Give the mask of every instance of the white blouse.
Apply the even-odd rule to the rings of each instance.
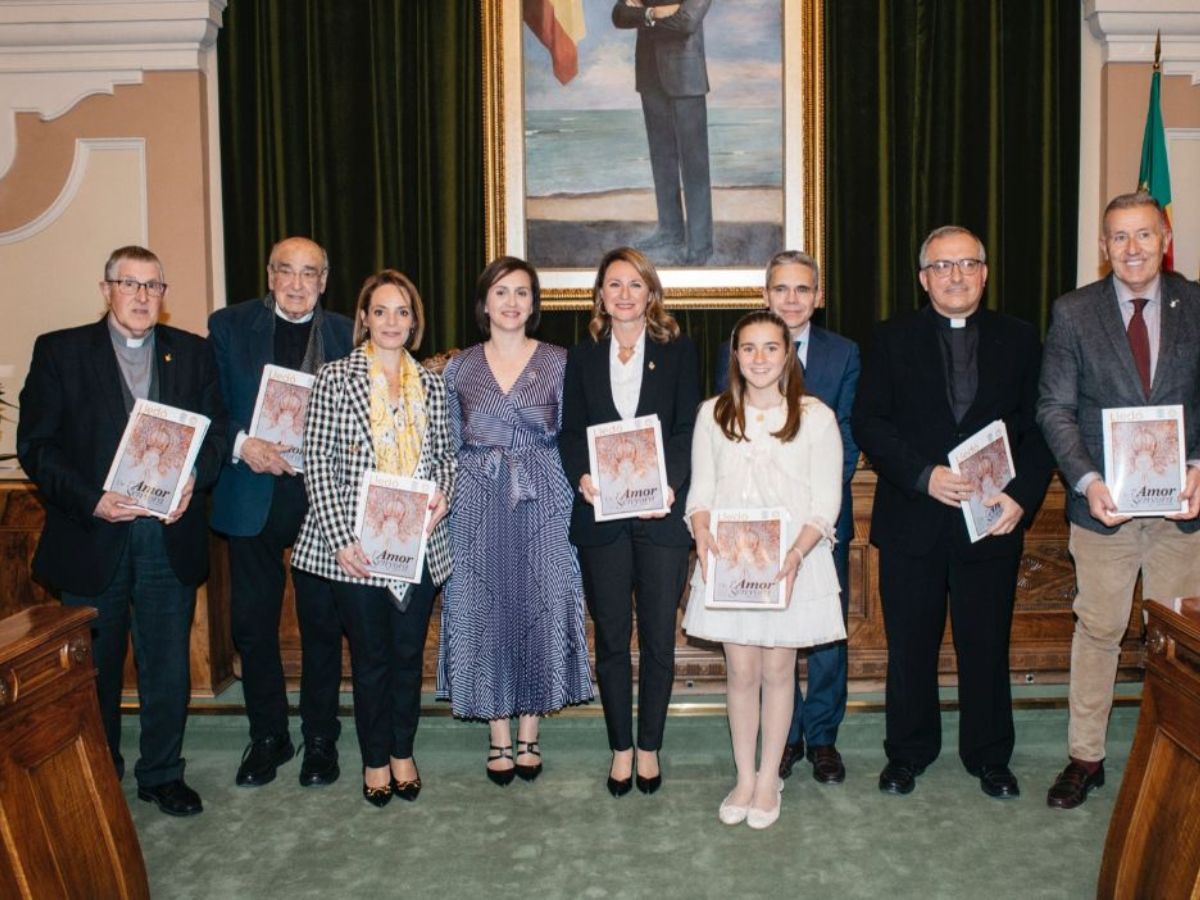
[[[787,419],[785,404],[766,410],[746,407],[746,441],[735,442],[726,438],[714,419],[715,397],[702,403],[693,435],[691,479],[686,510],[689,529],[694,512],[736,508],[785,507],[791,516],[789,531],[793,540],[804,524],[811,524],[832,540],[842,497],[842,442],[835,414],[816,397],[803,396],[800,430],[792,441],[784,443],[770,433],[779,430]]]
[[[644,327],[633,347],[633,354],[627,363],[622,363],[619,357],[620,345],[614,334],[610,336],[610,379],[614,404],[622,420],[634,419],[640,397],[645,355],[646,331]]]

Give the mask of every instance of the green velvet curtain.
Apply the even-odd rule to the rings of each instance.
[[[985,241],[990,269],[985,304],[1046,327],[1050,303],[1075,284],[1078,174],[1080,4],[1058,0],[826,0],[827,219],[830,326],[862,342],[874,321],[925,302],[917,278],[917,254],[924,235],[939,225],[957,223],[977,232]]]
[[[326,303],[338,311],[351,312],[364,277],[388,265],[408,273],[420,289],[429,316],[424,352],[461,344],[471,314],[469,296],[483,261],[483,214],[479,12],[475,3],[440,0],[230,0],[218,40],[226,265],[230,303],[266,293],[265,263],[271,243],[283,236],[304,233],[325,246],[332,260]]]
[[[331,252],[328,304],[349,312],[364,276],[387,264],[411,274],[426,300],[429,322],[426,353],[477,341],[470,294],[484,261],[479,0],[231,0],[218,41],[227,276],[230,303],[264,293],[267,249],[281,235],[310,234]],[[925,232],[955,221],[979,232],[987,244],[990,273],[987,304],[1045,326],[1050,301],[1075,283],[1080,6],[1057,0],[826,0],[826,324],[862,342],[875,321],[924,302],[916,277],[916,253]],[[709,360],[740,314],[729,310],[681,312],[681,323]],[[586,314],[546,313],[541,337],[568,345],[584,335]]]

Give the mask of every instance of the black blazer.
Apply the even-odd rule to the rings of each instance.
[[[915,486],[927,466],[948,464],[948,451],[997,418],[1006,423],[1017,475],[1004,491],[1024,508],[1023,527],[1028,527],[1042,499],[1053,470],[1053,460],[1035,420],[1041,346],[1035,330],[1029,323],[985,309],[978,312],[979,339],[977,357],[979,380],[975,399],[960,423],[955,423],[947,395],[946,377],[935,314],[929,307],[884,323],[876,328],[872,352],[865,358],[852,416],[853,435],[878,474],[871,529],[871,542],[881,548],[894,548],[911,555],[923,555],[948,538],[966,544],[967,532],[962,512],[939,502]],[[1022,527],[1007,535],[985,538],[966,551],[978,559],[1010,552],[1022,540]]]
[[[586,432],[587,427],[621,419],[613,401],[609,368],[610,338],[595,341],[588,337],[569,350],[565,373],[559,447],[566,475],[575,492],[569,539],[578,546],[601,546],[612,542],[634,521],[642,521],[652,542],[666,546],[689,546],[692,540],[682,518],[690,476],[692,432],[701,395],[698,357],[694,343],[683,335],[668,343],[657,343],[647,333],[641,389],[636,416],[657,414],[661,424],[668,481],[676,497],[670,513],[662,519],[595,522],[593,507],[583,500],[577,489],[582,476],[590,471]]]
[[[121,393],[121,374],[105,318],[96,323],[41,335],[35,343],[29,373],[20,397],[21,412],[17,436],[17,451],[23,469],[40,490],[46,504],[46,523],[33,560],[34,575],[60,590],[87,596],[99,594],[110,584],[129,534],[130,523],[109,523],[92,515],[128,418]],[[167,551],[176,576],[186,584],[199,584],[207,575],[208,563],[204,492],[215,483],[227,450],[223,411],[214,361],[208,343],[199,336],[160,324],[155,328],[155,351],[160,402],[202,414],[213,420],[197,460],[195,494],[181,520],[163,528]]]

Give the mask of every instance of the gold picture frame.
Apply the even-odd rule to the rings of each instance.
[[[489,260],[501,255],[528,256],[526,174],[525,36],[521,0],[481,0],[486,252]],[[824,154],[822,13],[820,0],[778,0],[781,15],[782,159],[782,246],[774,249],[803,249],[823,261],[824,224],[823,219]],[[762,270],[769,253],[761,260],[745,260],[745,264],[696,267],[665,265],[659,269],[669,306],[694,309],[752,307],[761,304]],[[541,277],[543,309],[590,309],[594,268],[546,266],[535,259]],[[609,0],[584,0],[601,5]],[[634,90],[630,71],[629,90]]]

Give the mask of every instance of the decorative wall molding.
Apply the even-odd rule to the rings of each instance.
[[[143,244],[148,238],[148,185],[146,163],[146,139],[140,138],[86,138],[76,140],[75,153],[71,169],[60,193],[50,205],[40,215],[20,227],[7,232],[0,232],[0,246],[26,241],[49,227],[69,209],[86,178],[93,153],[136,151],[140,173],[138,205],[138,216]]]
[[[1104,61],[1117,63],[1130,62],[1153,62],[1156,32],[1161,31],[1163,72],[1168,75],[1187,75],[1194,85],[1200,85],[1200,7],[1195,0],[1083,0],[1084,16],[1092,32],[1104,45]]]
[[[146,71],[205,70],[207,54],[215,42],[227,0],[122,0],[116,3],[99,0],[44,0],[40,2],[5,0],[0,3],[0,179],[7,173],[15,155],[16,112],[35,112],[47,121],[61,115],[85,97],[97,93],[111,94],[117,84],[140,84]]]

